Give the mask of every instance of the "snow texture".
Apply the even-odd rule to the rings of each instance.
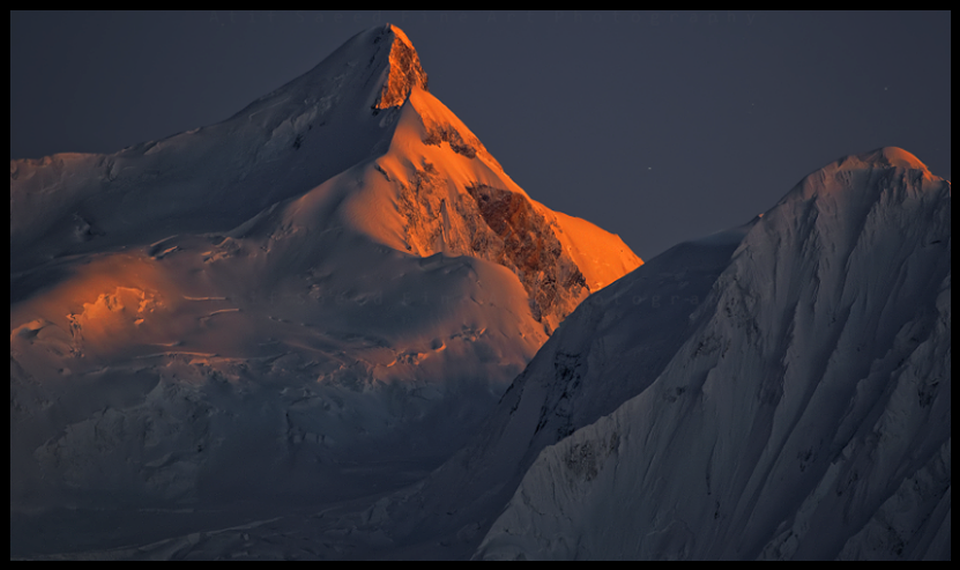
[[[69,154],[11,162],[11,549],[15,557],[108,555],[105,551],[178,538],[186,528],[224,528],[356,500],[367,501],[420,480],[465,443],[508,385],[567,314],[589,294],[643,263],[616,237],[584,221],[553,213],[517,187],[469,129],[429,93],[416,51],[401,30],[389,25],[360,33],[312,70],[220,123],[106,155]],[[585,251],[605,262],[583,263]]]
[[[11,556],[18,559],[950,559],[950,540],[950,186],[903,149],[890,147],[844,158],[811,174],[766,213],[740,227],[681,244],[644,264],[616,236],[536,202],[512,181],[473,133],[427,90],[427,76],[408,37],[390,25],[361,32],[313,69],[220,123],[104,155],[67,154],[11,162]]]
[[[700,306],[690,316],[690,329],[651,384],[611,413],[541,451],[475,554],[478,558],[577,559],[949,559],[951,463],[950,377],[950,183],[930,174],[918,159],[901,149],[887,148],[838,161],[810,175],[753,224]],[[605,348],[606,333],[590,343],[554,344],[568,328],[581,327],[595,301],[618,317],[612,335],[634,335],[639,346],[646,343],[636,308],[611,304],[612,288],[593,297],[565,323],[527,369],[527,384],[564,384],[564,376],[530,377],[530,372],[549,350],[558,356],[578,351],[580,363],[615,361],[616,366],[584,366],[578,384],[626,384],[644,370],[643,361]],[[633,282],[658,263],[656,258],[617,285]]]

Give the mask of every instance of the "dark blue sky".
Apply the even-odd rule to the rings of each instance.
[[[313,67],[347,39],[366,28],[391,22],[404,29],[417,49],[430,79],[430,90],[473,130],[519,185],[546,206],[587,219],[620,235],[644,260],[681,241],[735,226],[770,207],[806,174],[842,156],[890,145],[907,148],[939,175],[950,178],[950,17],[948,12],[824,13],[708,12],[339,12],[11,13],[11,158],[33,158],[58,152],[114,152],[126,146],[221,121],[253,101]]]

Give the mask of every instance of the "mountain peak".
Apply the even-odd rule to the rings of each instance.
[[[872,168],[885,168],[896,167],[908,169],[921,170],[929,172],[927,166],[911,153],[899,147],[889,146],[876,149],[869,152],[848,156],[840,160],[838,165],[842,169],[857,169],[865,167]]]
[[[892,146],[881,148],[861,156],[863,160],[875,163],[882,163],[888,166],[912,169],[928,170],[925,164],[920,161],[915,155],[901,148]]]
[[[924,163],[911,153],[901,148],[889,146],[862,153],[845,156],[808,175],[790,192],[782,199],[781,203],[798,199],[805,200],[811,197],[821,195],[846,195],[850,197],[863,194],[863,190],[875,187],[869,180],[876,175],[908,179],[920,184],[925,188],[924,184],[930,183],[936,187],[942,182],[941,178],[933,175]],[[852,194],[847,190],[855,190]]]
[[[402,105],[414,86],[427,90],[427,75],[421,66],[418,54],[406,34],[399,28],[391,24],[387,24],[384,29],[384,34],[378,37],[376,41],[382,41],[383,36],[392,35],[392,40],[389,57],[388,77],[383,86],[376,108],[381,109]]]

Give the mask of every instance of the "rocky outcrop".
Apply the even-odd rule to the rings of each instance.
[[[479,184],[467,187],[465,191],[451,192],[446,181],[433,164],[424,161],[422,168],[417,168],[409,185],[402,185],[398,198],[398,210],[404,218],[404,239],[411,253],[426,257],[441,252],[451,255],[466,255],[483,259],[505,267],[517,275],[528,295],[532,315],[551,332],[590,292],[585,279],[577,265],[564,250],[549,220],[523,195],[500,188]]]
[[[381,95],[376,105],[376,109],[385,109],[402,105],[408,96],[413,86],[427,90],[427,73],[422,69],[418,55],[410,41],[400,29],[392,25],[387,28],[387,33],[392,33],[393,39],[390,50],[388,77],[382,88]]]
[[[544,217],[534,209],[531,203],[519,194],[483,185],[478,185],[467,188],[485,225],[495,236],[492,241],[479,234],[472,245],[473,250],[482,256],[514,271],[519,277],[530,297],[530,305],[534,316],[539,322],[550,321],[552,317],[562,320],[589,292],[585,280],[576,264],[565,254],[559,241]]]

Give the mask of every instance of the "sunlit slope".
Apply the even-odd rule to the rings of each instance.
[[[585,297],[643,263],[616,237],[582,220],[554,213],[521,190],[459,119],[426,91],[426,75],[408,38],[391,25],[360,33],[314,69],[220,123],[106,155],[63,155],[11,163],[11,509],[39,526],[58,519],[56,508],[107,510],[195,508],[240,509],[238,498],[275,507],[367,496],[417,481],[460,447],[553,330]],[[24,554],[104,547],[122,539],[109,530],[78,534],[61,525],[40,542],[32,532],[13,541]]]

